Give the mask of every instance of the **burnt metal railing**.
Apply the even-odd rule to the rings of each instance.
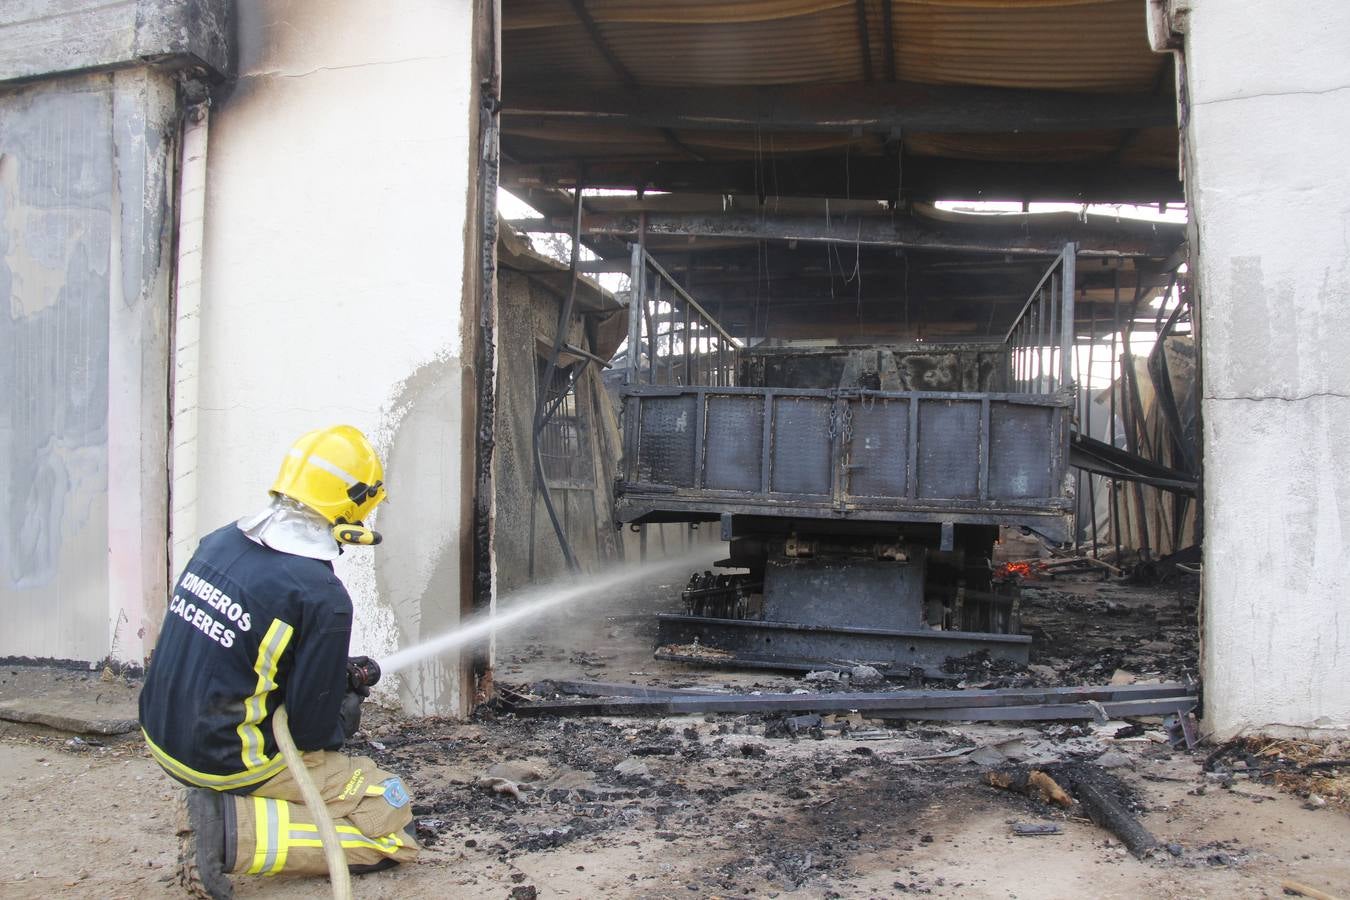
[[[645,249],[641,243],[633,244],[627,349],[627,384],[731,386],[735,383],[738,343]]]
[[[1068,243],[1049,266],[1031,293],[1004,338],[1004,343],[1010,348],[1013,390],[1020,393],[1047,394],[1070,388],[1074,383],[1074,297],[1076,244]]]

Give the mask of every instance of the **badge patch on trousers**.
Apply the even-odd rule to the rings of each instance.
[[[401,808],[409,802],[409,796],[400,778],[396,776],[385,780],[380,783],[384,789],[383,794],[384,798],[389,805],[396,809]]]

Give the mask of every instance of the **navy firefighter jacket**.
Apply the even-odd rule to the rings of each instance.
[[[338,713],[346,689],[346,666],[352,618],[352,601],[329,562],[280,552],[253,542],[232,523],[205,536],[175,586],[140,696],[140,723],[153,756],[169,774],[186,784],[226,791],[249,791],[285,768],[272,733],[271,713],[284,702],[291,732],[300,751],[339,749],[344,741]]]

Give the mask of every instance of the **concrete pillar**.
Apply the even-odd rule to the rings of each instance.
[[[1338,0],[1259,4],[1190,0],[1189,15],[1173,24],[1185,32],[1187,193],[1196,222],[1204,370],[1205,474],[1204,675],[1207,726],[1221,737],[1243,732],[1343,734],[1350,726],[1350,414],[1350,170],[1346,162],[1350,126],[1350,5]]]
[[[198,529],[209,531],[261,506],[289,442],[306,430],[338,423],[354,424],[370,435],[385,459],[390,500],[375,516],[385,545],[346,553],[336,565],[357,606],[353,651],[378,656],[445,630],[458,620],[472,472],[472,376],[465,347],[466,247],[473,223],[466,214],[476,157],[471,146],[477,88],[472,79],[473,2],[460,0],[429,4],[339,4],[316,0],[261,0],[237,6],[238,80],[213,96],[208,149],[197,421]],[[404,674],[402,700],[412,712],[457,714],[466,709],[457,658],[436,659]]]
[[[171,178],[178,130],[176,85],[169,74],[145,66],[112,73],[112,104],[116,171],[113,197],[119,213],[113,218],[115,255],[110,268],[108,383],[108,532],[110,655],[119,660],[141,662],[153,646],[167,605],[168,569],[168,500],[165,481],[168,450],[168,392],[173,187]]]

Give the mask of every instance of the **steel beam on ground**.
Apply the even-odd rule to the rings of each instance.
[[[1135,716],[1154,716],[1188,712],[1198,705],[1197,696],[1189,696],[1121,702],[1040,704],[1025,706],[970,708],[938,708],[887,711],[870,713],[873,718],[893,719],[977,721],[1049,721],[1067,719],[1089,720],[1116,719]]]
[[[530,686],[535,693],[554,692],[583,697],[628,697],[659,698],[688,695],[707,696],[709,691],[691,688],[671,688],[627,683],[582,681],[558,679],[545,679]]]
[[[1007,718],[1023,718],[1028,708],[1051,707],[1056,714],[1048,718],[1094,718],[1092,703],[1105,706],[1120,705],[1136,711],[1128,714],[1158,714],[1142,711],[1143,704],[1152,704],[1162,711],[1170,712],[1196,705],[1191,686],[1179,683],[1152,685],[1079,686],[1021,689],[911,690],[880,692],[843,692],[824,694],[743,694],[652,692],[642,696],[614,696],[580,700],[539,701],[515,706],[518,715],[612,715],[777,712],[833,712],[854,710],[875,716],[895,718],[919,718],[921,713],[934,718],[974,718],[998,710],[1011,710]]]

